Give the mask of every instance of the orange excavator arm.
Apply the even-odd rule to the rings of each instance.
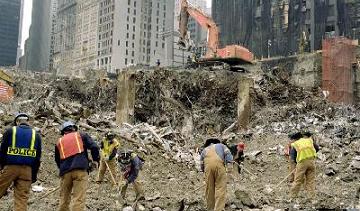
[[[185,48],[187,41],[186,43],[187,28],[189,16],[196,20],[200,25],[208,30],[208,50],[207,55],[212,56],[216,56],[219,45],[219,31],[217,26],[213,19],[200,10],[188,4],[187,0],[181,0],[181,6],[179,26],[180,38],[178,44],[184,46]]]

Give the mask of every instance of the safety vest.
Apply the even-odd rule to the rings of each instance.
[[[57,144],[57,147],[59,151],[60,155],[60,159],[63,160],[77,154],[84,152],[83,140],[82,139],[79,132],[73,132],[71,133],[66,134],[61,138],[60,138]]]
[[[16,139],[17,133],[17,127],[12,127],[12,141],[11,146],[8,147],[7,151],[7,155],[19,156],[26,157],[31,157],[35,158],[36,157],[35,140],[36,131],[33,129],[32,130],[30,142],[30,146],[29,147],[25,147],[23,146],[19,147],[19,145],[24,145],[24,143],[22,140],[22,144],[18,143],[17,142],[17,137]],[[22,134],[22,137],[27,138],[26,135]]]
[[[110,155],[114,149],[115,148],[119,146],[119,142],[115,139],[113,139],[113,143],[111,144],[109,144],[109,140],[105,138],[103,141],[103,146],[102,153],[104,157],[106,157]]]
[[[292,147],[294,147],[297,153],[297,156],[296,161],[299,162],[311,158],[316,158],[316,151],[313,144],[313,140],[310,138],[302,138],[298,140],[291,144]]]

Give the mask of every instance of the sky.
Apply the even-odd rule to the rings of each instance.
[[[29,34],[29,30],[31,23],[31,16],[32,4],[32,0],[24,0],[24,9],[23,20],[22,35],[21,48],[24,49],[25,40],[28,38]]]
[[[21,48],[24,49],[25,40],[28,38],[29,34],[29,30],[31,23],[31,19],[32,1],[34,0],[24,0],[24,11],[23,22],[22,33],[22,37]],[[207,2],[207,6],[210,7],[211,7],[211,1],[213,0],[206,0]]]

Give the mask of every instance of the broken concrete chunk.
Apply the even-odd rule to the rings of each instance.
[[[334,176],[338,171],[335,167],[329,166],[327,166],[324,173],[328,176]]]
[[[236,198],[241,201],[241,203],[245,206],[246,206],[250,208],[256,208],[256,203],[254,199],[252,197],[247,191],[243,190],[236,190],[235,193]]]
[[[151,210],[153,211],[163,211],[160,207],[156,207]]]
[[[123,207],[123,211],[134,211],[134,209],[132,207],[128,206],[124,208]]]

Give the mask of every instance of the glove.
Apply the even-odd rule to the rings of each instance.
[[[91,172],[97,169],[99,165],[98,162],[94,161],[90,162],[89,163],[89,169],[88,167],[89,172]]]

